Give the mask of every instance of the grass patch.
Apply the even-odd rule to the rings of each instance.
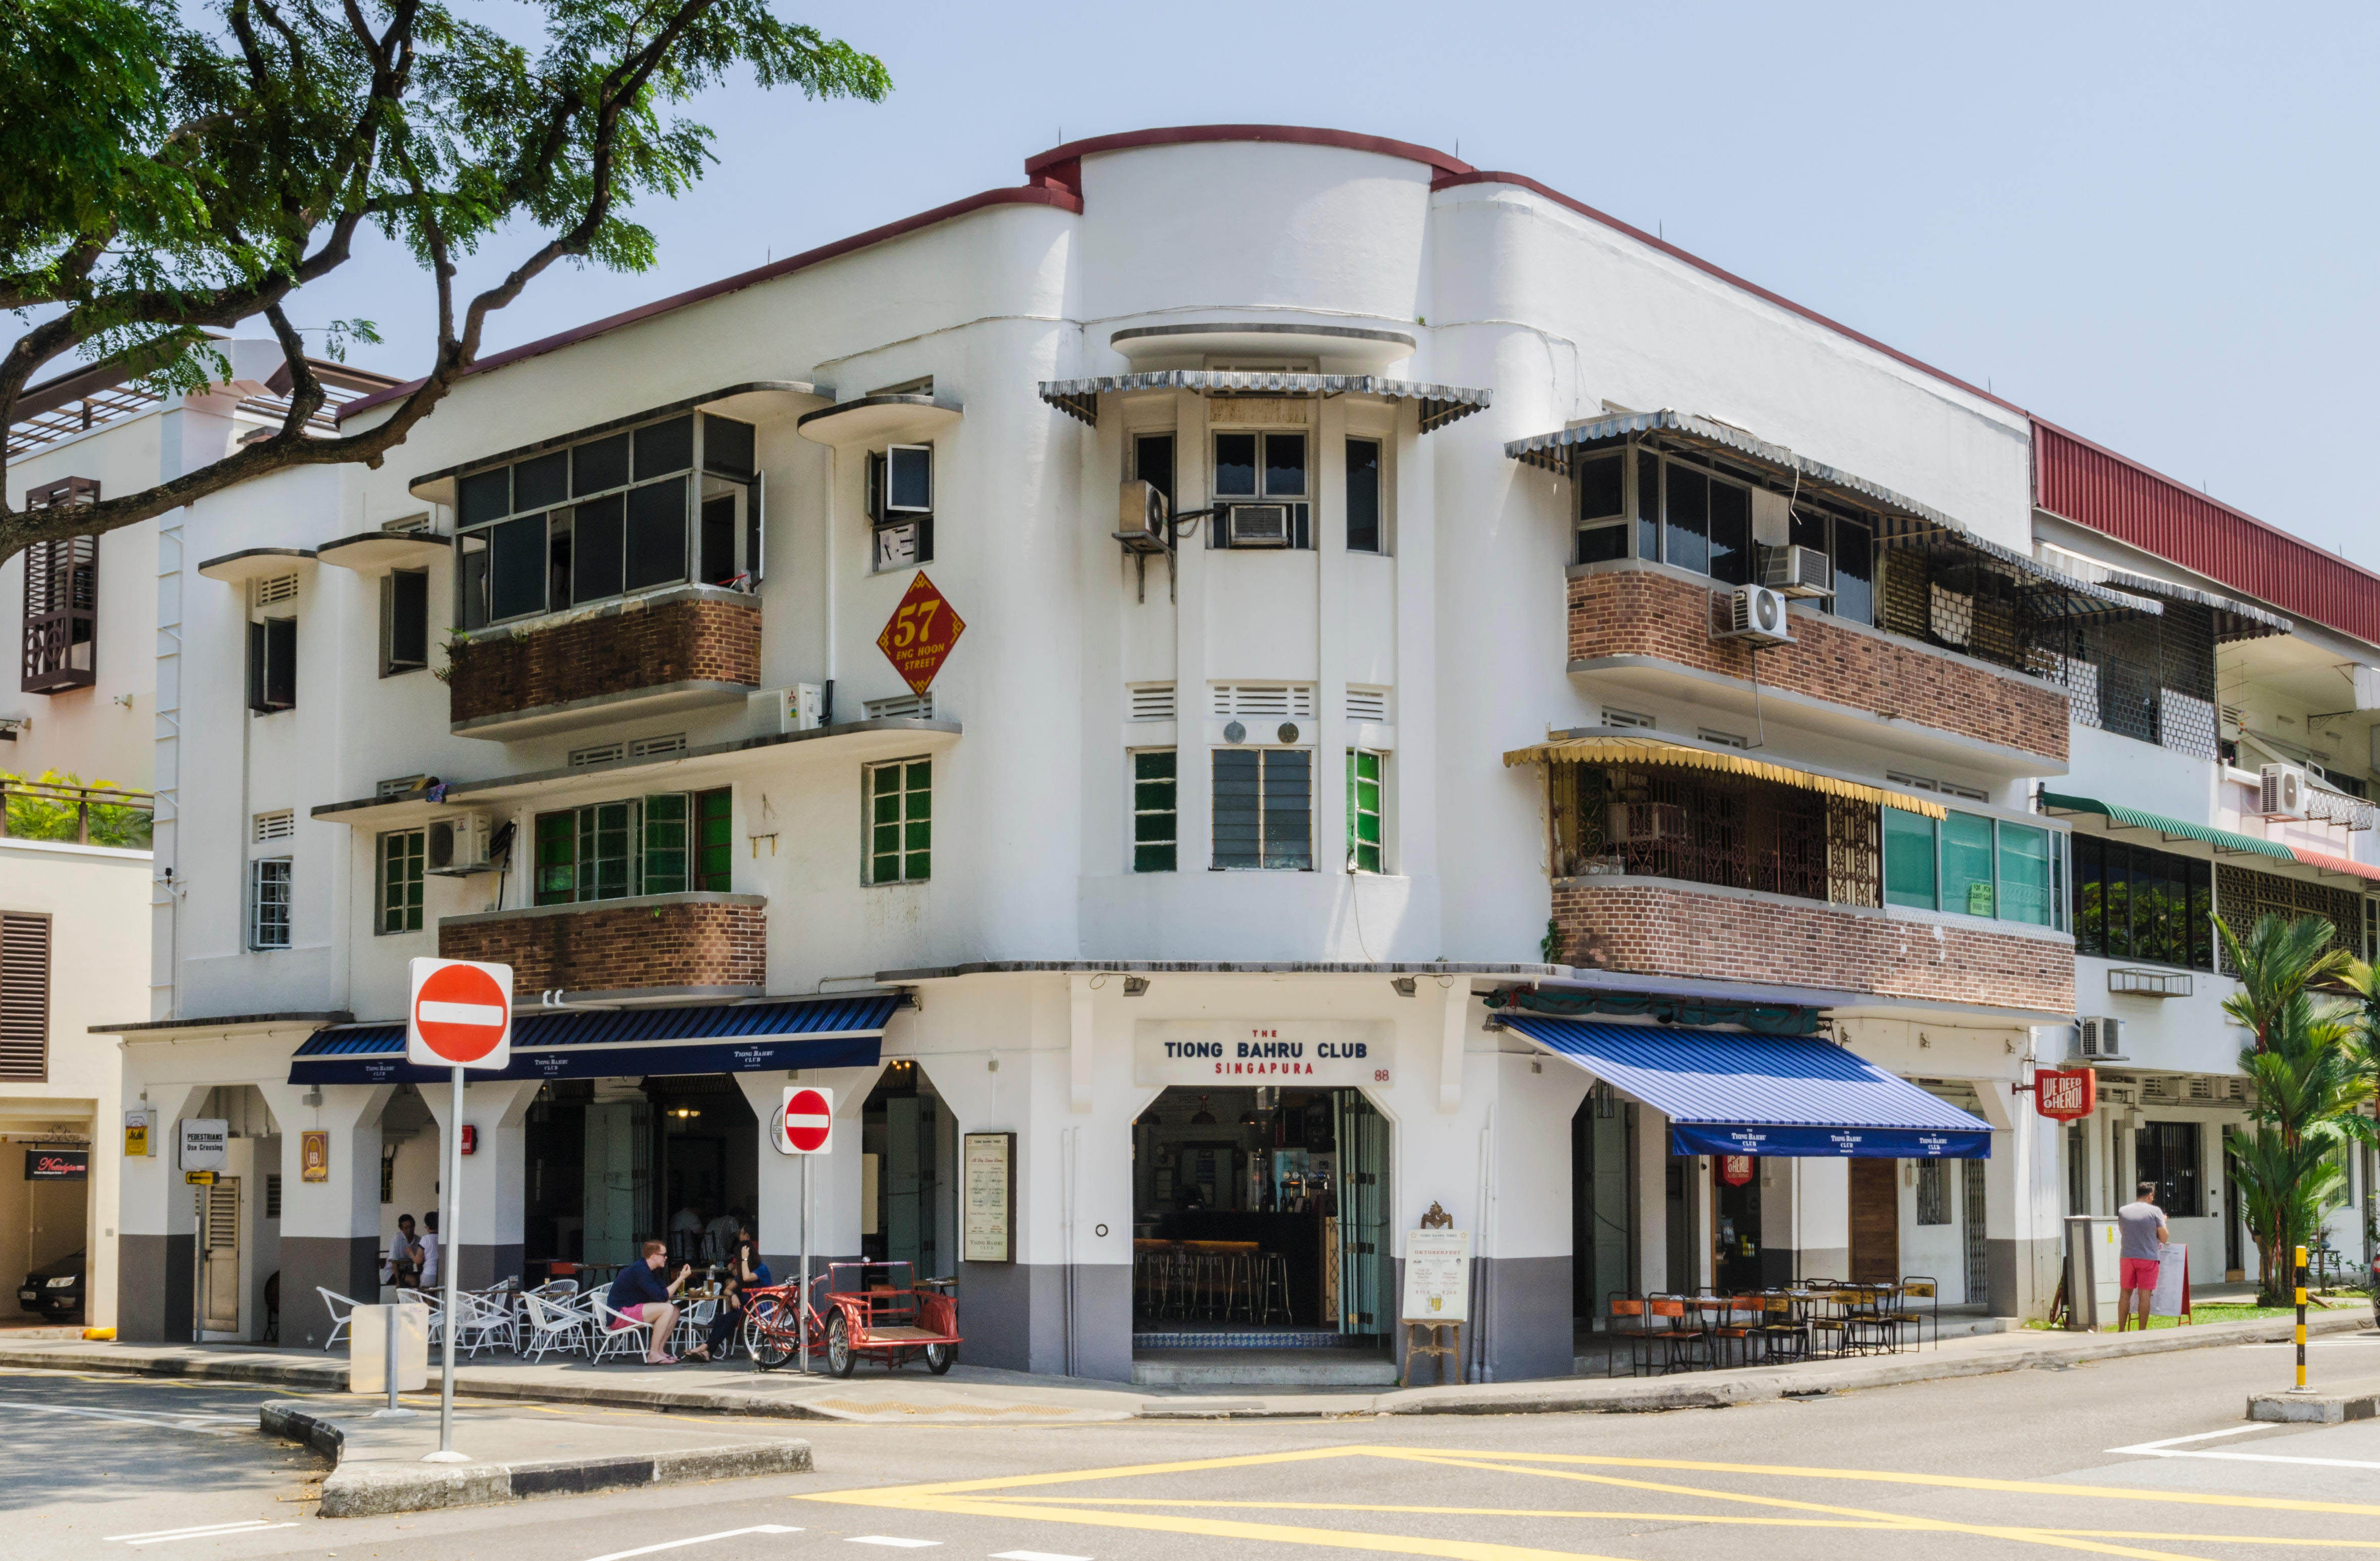
[[[2234,1303],[2201,1303],[2194,1308],[2193,1325],[2252,1320],[2294,1318],[2294,1307],[2269,1307]],[[2325,1298],[2326,1307],[2309,1306],[2309,1318],[2328,1312],[2368,1306],[2367,1298],[2358,1295],[2342,1295]],[[2169,1317],[2153,1317],[2148,1321],[2151,1330],[2180,1326],[2181,1320]],[[2029,1329],[2065,1331],[2045,1321],[2029,1320],[2022,1325]]]

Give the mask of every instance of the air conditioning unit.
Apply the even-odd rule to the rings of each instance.
[[[1784,595],[1776,591],[1760,585],[1736,586],[1722,604],[1725,627],[1718,628],[1713,637],[1743,639],[1758,647],[1792,643]]]
[[[496,826],[492,813],[472,811],[435,820],[428,825],[425,844],[426,872],[438,875],[459,876],[492,871],[495,865],[492,859],[492,840]]]
[[[820,684],[801,682],[778,691],[778,729],[781,734],[818,729],[823,723],[823,688]]]
[[[2305,769],[2296,765],[2273,763],[2263,766],[2260,772],[2259,814],[2266,818],[2304,819],[2307,815],[2310,778]]]
[[[2086,1017],[2080,1020],[2076,1030],[2076,1056],[2092,1061],[2123,1060],[2123,1019],[2112,1017]]]
[[[1767,549],[1765,555],[1762,584],[1789,597],[1826,597],[1833,594],[1830,557],[1816,549],[1795,545]]]
[[[1162,492],[1147,480],[1133,480],[1121,484],[1117,528],[1112,535],[1131,552],[1160,552],[1169,544],[1168,504]]]
[[[1292,544],[1289,506],[1277,504],[1254,504],[1231,506],[1225,515],[1224,543],[1227,546],[1247,548],[1286,548]]]
[[[1641,844],[1682,839],[1686,832],[1683,810],[1678,804],[1613,802],[1608,805],[1607,839],[1612,843]]]

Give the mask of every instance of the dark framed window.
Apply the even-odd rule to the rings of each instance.
[[[1223,512],[1236,501],[1282,505],[1287,514],[1287,547],[1300,549],[1311,548],[1310,437],[1304,432],[1260,433],[1250,431],[1220,431],[1212,433],[1212,498]],[[1206,526],[1209,547],[1259,544],[1232,542],[1233,526],[1227,513],[1220,513]],[[1260,545],[1281,546],[1276,538]]]
[[[293,617],[272,617],[249,624],[249,708],[261,714],[294,709],[297,674],[297,620]]]
[[[1174,750],[1148,750],[1133,753],[1133,872],[1172,872],[1178,868],[1178,795],[1177,755]]]
[[[1573,468],[1578,506],[1575,563],[1585,564],[1609,561],[1628,556],[1629,521],[1626,496],[1626,454],[1621,451],[1580,457]]]
[[[540,905],[575,903],[692,890],[726,892],[732,882],[732,788],[722,787],[694,793],[663,793],[613,800],[538,814],[534,821],[534,903]]]
[[[1313,867],[1312,822],[1313,755],[1310,750],[1228,748],[1212,750],[1213,870],[1311,871]]]
[[[2145,1121],[2135,1136],[2136,1180],[2154,1183],[2157,1189],[2155,1202],[2169,1219],[2204,1217],[2205,1212],[2202,1170],[2202,1125],[2195,1122],[2170,1122]]]
[[[2088,956],[2213,970],[2212,863],[2105,837],[2077,834],[2072,839],[2071,906],[2078,953]]]
[[[379,838],[375,933],[385,934],[421,931],[423,921],[425,833],[422,829],[384,833]]]
[[[871,569],[880,572],[931,562],[933,555],[934,495],[933,447],[929,445],[893,445],[868,456],[866,507],[873,528]]]
[[[867,884],[879,884],[925,881],[930,877],[932,792],[930,759],[922,757],[868,765],[863,772],[863,787],[867,804],[866,840]]]
[[[1136,434],[1133,444],[1133,478],[1151,483],[1165,499],[1170,513],[1175,503],[1175,435],[1171,433]]]
[[[1710,478],[1703,470],[1671,462],[1664,462],[1663,561],[1697,573],[1708,573],[1710,561],[1709,530]]]
[[[274,950],[291,947],[292,921],[292,858],[281,857],[250,861],[249,946],[255,950]]]
[[[1350,438],[1344,442],[1346,485],[1346,549],[1354,552],[1379,553],[1384,551],[1382,445],[1378,440]]]
[[[1916,1196],[1915,1223],[1920,1226],[1946,1226],[1952,1223],[1948,1199],[1947,1162],[1939,1158],[1922,1158],[1916,1161]]]
[[[425,570],[396,569],[382,577],[381,584],[382,647],[381,676],[385,677],[427,668],[429,658],[429,579]]]

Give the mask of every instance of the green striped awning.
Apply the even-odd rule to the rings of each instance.
[[[2044,791],[2040,799],[2045,811],[2062,813],[2094,812],[2107,818],[2113,826],[2159,830],[2168,839],[2189,838],[2207,843],[2220,852],[2254,854],[2293,862],[2299,859],[2289,848],[2277,843],[2091,799]]]

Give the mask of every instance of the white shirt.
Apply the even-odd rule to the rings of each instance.
[[[439,1234],[432,1232],[423,1232],[418,1238],[424,1254],[421,1275],[423,1288],[434,1287],[441,1283],[441,1243]]]
[[[411,1265],[410,1248],[414,1241],[400,1231],[391,1237],[386,1260],[393,1268]]]

